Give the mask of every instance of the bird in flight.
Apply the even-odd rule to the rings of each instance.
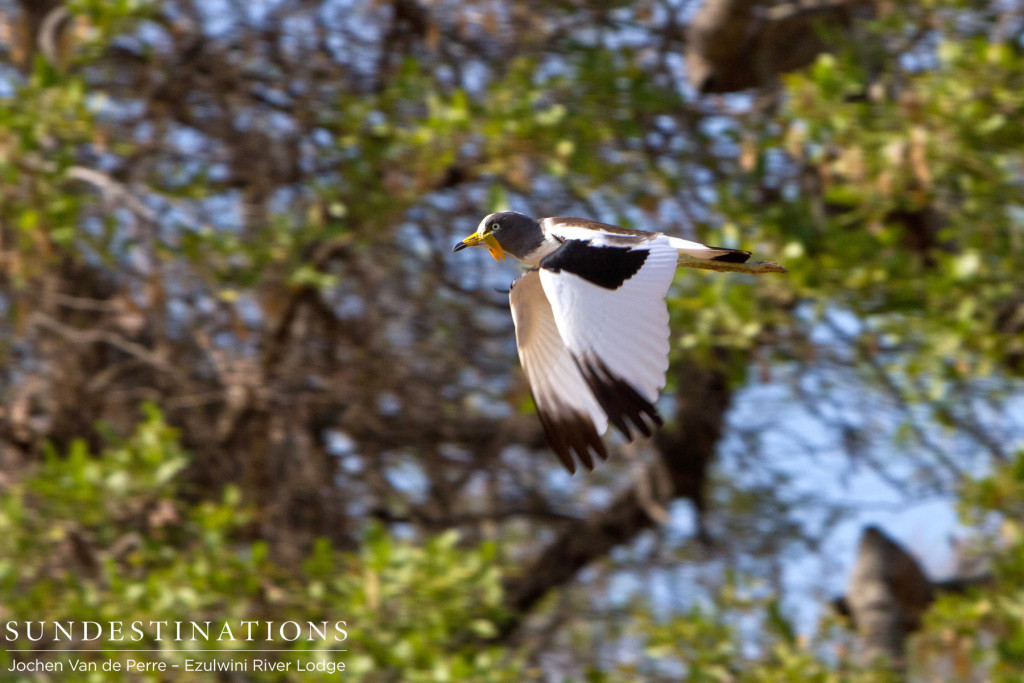
[[[486,215],[474,233],[454,246],[454,253],[473,246],[486,246],[495,260],[502,261],[508,253],[531,269],[514,281],[509,293],[519,356],[538,414],[550,446],[570,473],[577,470],[573,455],[591,471],[596,457],[606,459],[609,454],[601,438],[610,423],[631,442],[638,434],[647,437],[663,422],[654,404],[666,382],[669,348],[669,317],[665,298],[677,266],[752,273],[785,272],[784,268],[772,262],[749,262],[750,251],[713,247],[656,232],[633,230],[580,218],[558,217],[535,219],[518,212],[506,211]]]

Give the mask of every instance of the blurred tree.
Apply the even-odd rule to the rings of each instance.
[[[367,529],[359,555],[340,555],[326,543],[317,543],[303,563],[287,569],[270,561],[266,543],[237,544],[233,539],[252,511],[240,503],[237,489],[228,486],[220,500],[191,504],[180,501],[181,474],[189,461],[158,411],[149,405],[146,418],[130,438],[106,446],[101,454],[90,454],[82,441],[75,441],[67,454],[48,453],[45,462],[0,497],[1,586],[5,596],[3,612],[6,648],[47,652],[37,641],[59,621],[75,639],[53,645],[78,649],[80,662],[120,660],[123,676],[106,673],[101,680],[135,680],[143,676],[128,670],[128,660],[153,660],[145,648],[156,648],[165,662],[179,665],[173,680],[211,680],[205,673],[187,673],[186,659],[202,660],[217,651],[223,661],[246,661],[246,651],[284,662],[321,660],[344,665],[344,675],[360,679],[407,681],[447,680],[518,681],[523,667],[494,646],[481,646],[482,639],[494,634],[503,608],[492,543],[469,549],[457,547],[454,533],[444,534],[419,546],[396,542],[379,526]],[[212,638],[193,640],[191,623],[214,624]],[[337,673],[295,673],[295,680],[337,680]],[[328,636],[306,640],[307,620],[323,627]],[[14,654],[4,648],[0,660],[7,681]],[[290,621],[301,625],[302,638],[275,626]],[[110,622],[120,623],[119,637],[108,637]],[[267,630],[274,634],[270,652],[263,650]],[[254,680],[281,680],[277,673],[250,677]],[[236,637],[219,637],[226,622]],[[96,623],[91,635],[81,624]],[[251,631],[240,624],[258,622]],[[183,624],[179,641],[175,621]]]
[[[784,566],[818,544],[850,510],[837,494],[798,479],[821,452],[820,433],[849,457],[828,463],[845,472],[869,471],[909,497],[951,493],[965,475],[1010,459],[1024,427],[1014,418],[1024,366],[1024,315],[1021,180],[1024,165],[1021,12],[1003,2],[936,0],[910,5],[880,4],[850,42],[841,23],[800,24],[801,56],[721,91],[752,86],[810,60],[820,43],[836,49],[763,92],[709,99],[686,86],[687,29],[698,3],[682,0],[523,2],[136,0],[0,1],[0,155],[0,462],[11,491],[51,452],[109,461],[107,433],[132,434],[144,400],[158,406],[191,457],[169,497],[192,510],[237,489],[248,514],[226,532],[224,544],[265,544],[268,564],[296,568],[322,547],[358,552],[374,523],[417,542],[457,529],[468,557],[495,542],[506,611],[490,620],[497,636],[554,677],[612,672],[674,678],[699,661],[711,678],[763,675],[835,677],[820,643],[800,643],[777,598]],[[596,473],[569,480],[547,451],[517,366],[504,294],[514,271],[478,260],[449,260],[447,250],[487,212],[505,206],[540,215],[576,214],[746,248],[790,266],[790,276],[765,280],[686,272],[671,293],[675,353],[665,405],[668,425],[649,445],[624,447]],[[678,587],[669,615],[631,608],[639,632],[626,630],[621,611],[627,580]],[[759,655],[745,664],[709,645],[671,659],[663,649],[690,634],[701,642],[747,638]],[[750,391],[773,389],[772,408],[744,421],[731,412]],[[712,545],[694,544],[683,499],[709,514],[697,524]],[[726,594],[749,577],[769,593],[737,604]],[[741,4],[762,19],[783,16],[793,3]],[[96,530],[72,543],[84,558],[102,541]],[[736,625],[750,618],[771,625],[760,638]],[[767,51],[790,34],[768,32],[757,39]],[[775,419],[778,405],[800,412],[789,423]]]
[[[967,480],[962,491],[961,515],[977,532],[963,552],[965,561],[981,558],[993,566],[993,584],[969,591],[965,596],[959,592],[942,597],[928,617],[930,623],[918,646],[926,666],[922,673],[958,680],[1012,681],[1018,679],[1024,667],[1024,626],[1021,621],[1019,608],[1024,598],[1024,571],[1024,516],[1021,504],[1024,497],[1024,454],[1019,453],[989,476]]]

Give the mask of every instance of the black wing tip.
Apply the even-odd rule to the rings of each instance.
[[[719,247],[709,247],[709,248],[723,251],[724,253],[715,256],[710,260],[722,262],[737,263],[745,263],[751,257],[751,252],[743,250],[738,250]]]
[[[593,424],[587,417],[579,413],[573,412],[557,417],[545,413],[538,409],[538,415],[542,424],[549,445],[571,476],[577,471],[576,463],[577,459],[588,471],[593,471],[595,464],[594,454],[601,460],[607,460],[608,452]]]
[[[663,426],[663,421],[655,406],[641,395],[633,386],[623,379],[614,375],[604,363],[592,353],[588,353],[581,359],[577,359],[577,363],[583,376],[611,423],[631,442],[637,437],[634,431],[648,438],[652,436],[654,428]]]

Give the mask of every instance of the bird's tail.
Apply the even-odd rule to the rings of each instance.
[[[681,254],[703,260],[708,260],[732,263],[745,263],[752,254],[748,251],[717,247],[713,247],[675,237],[669,237],[670,243]]]

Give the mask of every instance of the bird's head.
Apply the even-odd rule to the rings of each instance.
[[[504,260],[506,251],[517,258],[521,258],[535,249],[543,242],[543,232],[538,221],[521,213],[512,211],[505,211],[487,215],[480,223],[476,232],[455,245],[453,253],[472,246],[487,246],[493,258],[499,261]]]

